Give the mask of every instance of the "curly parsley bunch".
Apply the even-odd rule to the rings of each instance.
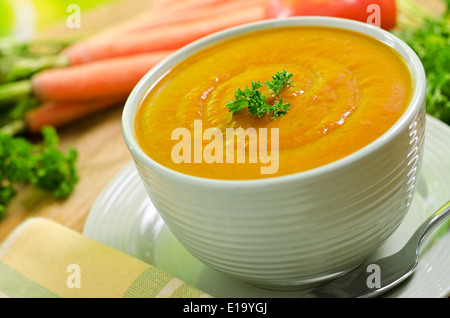
[[[77,151],[71,147],[66,154],[62,152],[58,149],[59,140],[56,131],[53,127],[47,127],[42,130],[43,140],[40,144],[33,144],[24,138],[14,137],[8,134],[0,134],[0,220],[5,214],[7,205],[16,194],[15,187],[20,184],[30,184],[38,188],[52,193],[54,197],[60,199],[68,197],[72,192],[78,180],[78,175],[76,169]]]

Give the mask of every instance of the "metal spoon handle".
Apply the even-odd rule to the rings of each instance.
[[[304,298],[333,297],[374,297],[387,291],[402,282],[414,272],[418,263],[421,246],[428,235],[442,222],[450,216],[450,201],[444,205],[435,213],[428,218],[415,232],[408,242],[401,250],[394,254],[381,259],[364,263],[352,271],[319,287],[305,295]],[[376,288],[369,287],[367,284],[367,264],[376,264],[382,270],[383,274],[381,280],[380,286]]]
[[[415,234],[411,237],[410,241],[414,240],[417,245],[417,249],[416,252],[419,253],[422,247],[423,243],[427,237],[436,227],[448,217],[450,213],[450,201],[445,204],[437,211],[432,215],[416,230]],[[406,244],[409,245],[411,244]]]

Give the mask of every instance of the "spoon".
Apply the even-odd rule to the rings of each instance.
[[[307,298],[367,298],[379,296],[384,293],[403,282],[407,278],[413,274],[417,267],[418,262],[423,243],[428,235],[440,224],[450,216],[450,200],[436,212],[432,215],[419,227],[401,250],[390,256],[377,260],[364,263],[348,273],[322,285],[302,297]],[[373,271],[368,269],[378,269],[379,277],[379,283],[376,287],[372,287],[373,281],[369,284],[367,279]]]

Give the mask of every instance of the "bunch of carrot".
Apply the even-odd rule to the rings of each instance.
[[[25,118],[26,129],[31,132],[38,132],[46,125],[59,127],[93,113],[123,103],[137,82],[154,66],[173,52],[193,41],[217,31],[239,25],[265,19],[265,0],[151,0],[151,5],[149,9],[129,20],[67,46],[58,53],[58,58],[65,60],[65,65],[41,70],[22,80],[0,86],[0,106],[3,100],[26,96],[30,96],[39,102],[37,106],[27,111]],[[8,96],[8,92],[15,92],[14,96]]]

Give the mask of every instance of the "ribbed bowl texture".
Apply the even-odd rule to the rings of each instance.
[[[277,289],[293,289],[310,288],[350,270],[365,260],[390,236],[403,220],[414,195],[416,181],[420,171],[424,145],[425,121],[425,77],[421,63],[409,47],[391,34],[376,27],[358,22],[333,18],[308,17],[265,21],[235,28],[207,37],[180,50],[150,71],[135,88],[126,104],[123,117],[123,130],[124,138],[152,202],[172,233],[188,251],[205,264],[219,271],[255,285]],[[411,70],[414,84],[414,91],[411,104],[399,121],[386,133],[374,142],[353,154],[325,166],[293,175],[258,180],[240,181],[228,181],[198,178],[172,171],[154,162],[139,149],[134,133],[134,120],[137,106],[154,81],[172,66],[202,47],[223,39],[247,32],[289,25],[320,25],[337,27],[362,32],[386,43],[398,51],[405,59]]]

